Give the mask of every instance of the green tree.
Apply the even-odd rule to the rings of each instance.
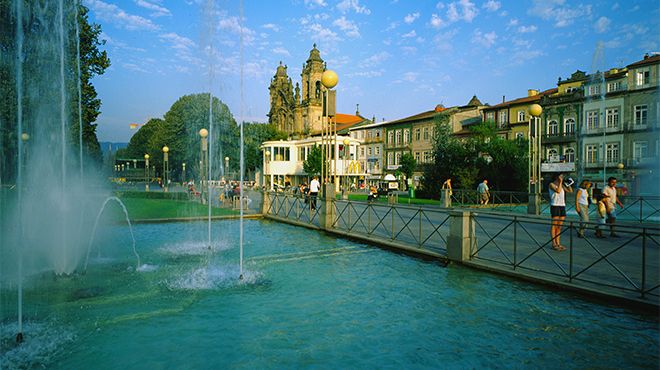
[[[260,148],[261,144],[265,141],[278,140],[284,140],[288,137],[286,133],[278,130],[274,124],[269,124],[253,122],[244,123],[244,153],[245,169],[247,177],[252,177],[253,173],[262,166],[262,152]]]
[[[311,176],[317,175],[321,175],[321,169],[323,161],[322,151],[320,146],[314,146],[308,154],[307,159],[303,163],[303,169],[305,173]],[[327,162],[325,164],[327,167]]]
[[[408,179],[412,178],[413,174],[416,169],[417,164],[414,156],[410,153],[406,152],[401,156],[400,161],[400,166],[398,170]],[[408,183],[406,180],[406,188],[408,187]]]

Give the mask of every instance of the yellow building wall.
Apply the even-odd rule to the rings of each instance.
[[[573,81],[575,82],[562,83],[558,85],[558,89],[557,93],[551,95],[553,96],[557,96],[562,94],[566,94],[567,89],[569,89],[580,88],[583,84],[584,81]]]

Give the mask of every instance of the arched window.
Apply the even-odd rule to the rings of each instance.
[[[564,161],[568,163],[576,162],[575,161],[575,150],[572,148],[566,148],[564,151]]]
[[[320,85],[321,87],[321,85],[320,81],[316,81],[315,86],[315,96],[317,99],[320,98],[321,90]]]
[[[571,118],[569,118],[565,120],[564,129],[564,133],[567,135],[573,135],[575,132],[576,124],[575,119]]]
[[[549,149],[547,153],[547,158],[548,162],[554,162],[558,161],[558,153],[556,149]]]
[[[548,124],[548,135],[558,135],[558,124],[556,120],[550,120]]]

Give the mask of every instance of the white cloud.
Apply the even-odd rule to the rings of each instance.
[[[565,0],[534,0],[534,6],[526,12],[531,16],[538,16],[546,20],[551,20],[555,22],[555,27],[564,27],[570,25],[576,20],[583,17],[591,15],[592,11],[592,5],[582,5],[582,4],[572,7],[565,5],[564,6]]]
[[[511,19],[507,25],[509,27],[513,27],[518,25],[519,21],[517,19],[513,18],[514,19]]]
[[[262,28],[269,29],[275,32],[279,32],[280,29],[279,26],[276,25],[272,23],[268,23],[261,26]]]
[[[628,11],[631,12],[635,12],[639,10],[640,8],[640,6],[639,5],[635,5],[635,6],[629,9]]]
[[[360,37],[358,26],[356,24],[342,16],[334,21],[332,24],[337,27],[344,32],[347,37],[354,38]]]
[[[282,47],[275,47],[272,51],[272,53],[286,56],[290,56],[290,55],[289,51]]]
[[[194,42],[188,38],[184,37],[172,32],[168,33],[159,35],[160,38],[164,40],[169,42],[171,47],[176,50],[189,50],[195,46]]]
[[[416,81],[418,76],[419,76],[419,73],[415,72],[407,72],[402,76],[402,80],[410,82],[414,82]]]
[[[478,12],[476,5],[469,0],[460,0],[457,2],[453,2],[448,5],[447,10],[447,17],[450,22],[455,22],[461,20],[468,22],[470,22],[477,16]]]
[[[412,55],[416,53],[417,52],[417,48],[412,46],[402,46],[401,49],[404,54],[408,55]]]
[[[497,36],[495,32],[493,31],[484,34],[478,29],[476,29],[473,34],[472,41],[474,43],[480,44],[481,45],[487,48],[489,48],[496,42]]]
[[[85,0],[85,4],[93,11],[99,20],[111,23],[120,28],[132,31],[141,30],[155,31],[161,28],[148,19],[135,15],[129,14],[114,4],[109,4],[99,0]]]
[[[436,8],[440,10],[441,10],[445,8],[445,4],[441,2],[439,2],[436,4]]]
[[[530,25],[532,26],[521,26],[518,28],[518,32],[521,33],[532,33],[536,31],[537,31],[537,27],[534,25]]]
[[[436,14],[432,14],[431,17],[430,24],[432,27],[437,29],[443,26],[444,23],[443,22],[441,18]]]
[[[433,42],[435,47],[440,50],[448,51],[453,49],[452,41],[454,36],[459,32],[455,29],[443,33],[439,33],[434,37]]]
[[[607,31],[611,23],[611,20],[606,17],[603,16],[598,19],[594,25],[594,27],[597,33],[603,33]]]
[[[304,4],[309,7],[312,8],[317,6],[319,7],[323,7],[327,6],[327,3],[323,0],[304,0]]]
[[[329,29],[324,27],[317,23],[316,23],[309,26],[305,33],[309,35],[312,40],[319,40],[326,43],[331,43],[336,42],[341,40],[336,33]]]
[[[363,60],[360,64],[361,67],[367,68],[371,68],[375,66],[380,64],[386,60],[391,56],[388,52],[384,51],[377,53]]]
[[[611,10],[615,10],[619,9],[620,6],[618,2],[616,3],[614,3],[611,8]]]
[[[149,73],[149,71],[138,65],[133,63],[123,63],[122,66],[123,67],[126,69],[131,71],[145,73]]]
[[[243,41],[246,45],[250,45],[254,40],[256,32],[244,26],[242,28],[238,17],[234,16],[232,17],[224,18],[220,20],[219,25],[219,29],[228,31],[237,35],[242,35]]]
[[[372,12],[367,8],[359,4],[359,0],[343,0],[336,6],[338,10],[342,12],[342,13],[346,13],[352,10],[353,11],[358,14],[363,14],[368,15]]]
[[[501,6],[501,3],[497,1],[493,0],[489,0],[482,6],[487,10],[493,12],[498,10]]]
[[[527,50],[525,51],[519,51],[513,54],[512,59],[514,65],[519,65],[524,63],[525,61],[537,58],[545,54],[543,52],[539,50]]]
[[[414,12],[416,13],[409,14],[404,17],[404,22],[408,24],[409,24],[413,23],[416,19],[420,17],[420,13],[418,12]]]
[[[394,29],[398,27],[398,22],[391,22],[385,30],[385,31],[389,31]]]
[[[403,38],[413,38],[417,36],[416,32],[417,31],[413,30],[407,33],[402,35]]]
[[[364,77],[368,78],[379,77],[383,75],[385,71],[384,69],[380,69],[378,70],[367,71],[353,72],[346,75],[349,77]]]
[[[171,16],[171,12],[166,8],[152,2],[144,0],[134,0],[136,4],[137,5],[144,8],[152,11],[151,16],[154,17],[167,16]]]

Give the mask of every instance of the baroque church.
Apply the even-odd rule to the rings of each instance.
[[[269,123],[275,124],[278,129],[287,133],[292,136],[306,136],[318,134],[321,130],[322,121],[324,113],[324,95],[327,90],[321,83],[322,74],[327,68],[326,64],[321,57],[315,43],[307,60],[302,67],[301,79],[302,87],[296,81],[294,89],[291,78],[287,75],[287,67],[280,62],[275,75],[272,79],[269,87],[270,99]],[[328,97],[329,115],[331,120],[335,117],[336,97],[336,90],[330,90]]]

